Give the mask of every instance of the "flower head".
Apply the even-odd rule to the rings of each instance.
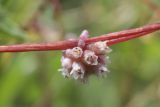
[[[108,53],[112,50],[107,46],[107,42],[105,41],[101,42],[103,41],[92,43],[88,45],[85,42],[88,37],[88,31],[84,30],[80,36],[80,38],[78,42],[77,47],[71,48],[73,49],[68,49],[63,51],[63,55],[61,60],[62,64],[62,68],[58,71],[61,71],[63,76],[65,77],[69,77],[74,78],[74,79],[83,81],[86,80],[89,75],[94,74],[98,76],[104,76],[109,72],[106,66],[108,58],[107,56],[106,58],[106,53]]]

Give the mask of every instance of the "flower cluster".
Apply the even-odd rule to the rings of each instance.
[[[98,76],[105,76],[109,71],[106,66],[108,58],[107,56],[106,58],[106,54],[107,54],[112,51],[111,50],[107,45],[107,41],[101,41],[93,43],[87,45],[85,42],[88,37],[88,31],[84,30],[80,36],[79,41],[77,45],[78,46],[71,49],[68,49],[63,51],[63,55],[61,59],[62,67],[62,68],[58,70],[61,72],[64,77],[68,77],[74,78],[74,79],[83,81],[87,79],[88,76],[92,74],[96,74]]]

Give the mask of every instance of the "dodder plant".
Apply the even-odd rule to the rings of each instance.
[[[115,44],[129,40],[135,38],[160,30],[160,23],[154,23],[156,24],[152,24],[137,28],[133,29],[116,32],[95,37],[91,38],[88,38],[88,33],[85,29],[81,34],[79,39],[75,39],[67,40],[51,43],[31,44],[7,45],[9,46],[0,46],[0,52],[22,52],[37,51],[62,50],[62,56],[61,60],[62,64],[62,68],[60,69],[59,69],[64,77],[71,77],[77,80],[81,80],[82,81],[86,80],[89,75],[91,74],[95,74],[99,76],[104,76],[107,72],[108,74],[108,69],[106,68],[107,64],[108,57],[105,56],[112,50],[107,46],[111,46]]]
[[[66,77],[71,77],[77,80],[77,79],[82,81],[86,80],[87,77],[91,74],[96,74],[97,76],[101,76],[105,75],[108,71],[108,70],[106,67],[107,64],[106,63],[108,59],[108,57],[106,57],[106,53],[107,55],[111,50],[107,45],[107,41],[99,41],[94,43],[88,44],[85,43],[85,42],[88,37],[88,31],[84,30],[80,36],[77,47],[75,47],[71,49],[65,49],[67,50],[63,51],[63,55],[61,60],[62,64],[62,69],[58,70],[61,71],[63,76]]]

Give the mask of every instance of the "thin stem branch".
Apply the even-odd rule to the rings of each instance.
[[[154,23],[156,24],[152,24],[137,28],[128,30],[106,34],[99,36],[90,38],[86,40],[87,45],[88,44],[99,41],[104,41],[108,40],[107,45],[111,46],[112,45],[122,42],[135,38],[151,33],[155,31],[160,30],[160,23]],[[16,45],[0,46],[0,52],[20,52],[37,51],[41,51],[58,50],[63,50],[77,46],[78,40],[76,39],[72,40],[66,40],[52,43],[48,43],[32,44],[22,44]]]
[[[122,42],[128,41],[128,40],[140,37],[150,33],[154,32],[154,29],[153,31],[140,33],[138,34],[132,35],[125,37],[123,37],[115,39],[109,40],[110,41],[106,44],[108,45],[110,45],[108,46],[112,45]]]

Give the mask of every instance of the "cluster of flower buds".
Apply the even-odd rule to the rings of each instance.
[[[58,70],[61,72],[64,77],[70,78],[74,78],[74,79],[83,81],[87,79],[89,75],[94,74],[98,76],[102,76],[102,77],[106,75],[109,71],[106,66],[107,66],[108,57],[105,56],[112,50],[107,46],[107,41],[101,41],[93,43],[87,45],[85,42],[88,37],[88,31],[84,30],[80,36],[79,41],[77,45],[78,46],[71,49],[68,49],[63,51],[63,55],[61,59],[62,67],[62,68]]]

